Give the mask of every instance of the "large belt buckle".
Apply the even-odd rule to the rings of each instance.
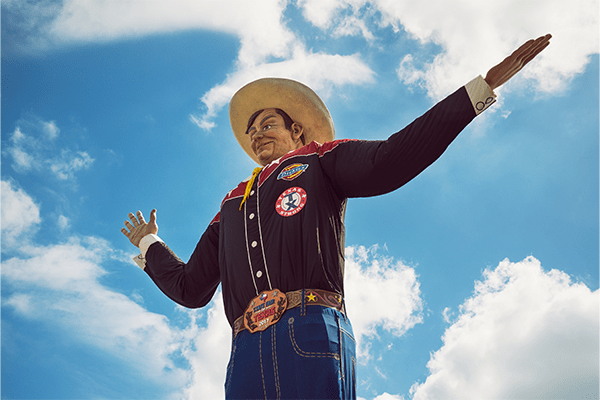
[[[287,308],[287,296],[278,289],[268,291],[264,291],[250,301],[249,305],[244,313],[244,326],[252,333],[263,331],[272,325],[279,321],[279,320]]]

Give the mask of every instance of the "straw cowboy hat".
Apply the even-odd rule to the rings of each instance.
[[[330,114],[324,103],[314,91],[302,83],[293,80],[280,78],[264,78],[249,83],[236,92],[232,98],[229,107],[230,123],[237,140],[246,153],[258,164],[258,159],[251,149],[250,137],[246,133],[248,121],[254,112],[264,109],[273,108],[279,108],[286,112],[292,120],[303,126],[306,145],[313,141],[321,143],[333,140],[335,136],[334,125]]]

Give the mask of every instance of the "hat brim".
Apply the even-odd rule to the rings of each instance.
[[[236,92],[230,101],[229,112],[231,127],[240,145],[249,156],[256,162],[260,164],[257,157],[252,150],[250,138],[246,133],[248,121],[252,114],[259,110],[271,108],[279,108],[286,112],[293,121],[302,125],[306,144],[315,141],[322,143],[333,140],[335,136],[334,125],[330,114],[324,103],[314,91],[307,86],[294,80],[279,78],[264,78],[249,83]]]

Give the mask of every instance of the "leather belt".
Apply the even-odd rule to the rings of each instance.
[[[302,289],[285,293],[287,300],[287,310],[298,307],[302,305],[317,305],[336,309],[342,312],[346,312],[344,310],[343,298],[340,294],[318,289]],[[233,326],[233,335],[234,337],[240,332],[246,329],[243,319],[244,315],[242,315],[235,320]],[[304,303],[303,300],[303,293],[304,295]]]

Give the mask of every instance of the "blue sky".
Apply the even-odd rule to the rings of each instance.
[[[130,259],[137,251],[119,231],[129,211],[158,209],[159,234],[182,259],[188,258],[226,193],[249,175],[254,165],[236,143],[229,126],[227,107],[231,95],[245,83],[267,75],[298,79],[318,91],[332,112],[337,138],[383,139],[412,121],[443,97],[499,62],[525,40],[552,32],[552,45],[498,92],[498,103],[474,120],[436,163],[400,190],[374,199],[350,199],[346,219],[348,312],[359,340],[358,395],[365,399],[469,399],[598,398],[598,190],[599,108],[598,1],[510,0],[497,4],[456,0],[451,7],[441,0],[414,3],[357,0],[112,2],[71,0],[31,2],[2,1],[2,399],[109,399],[222,398],[230,334],[220,296],[202,310],[185,310],[167,299]]]

